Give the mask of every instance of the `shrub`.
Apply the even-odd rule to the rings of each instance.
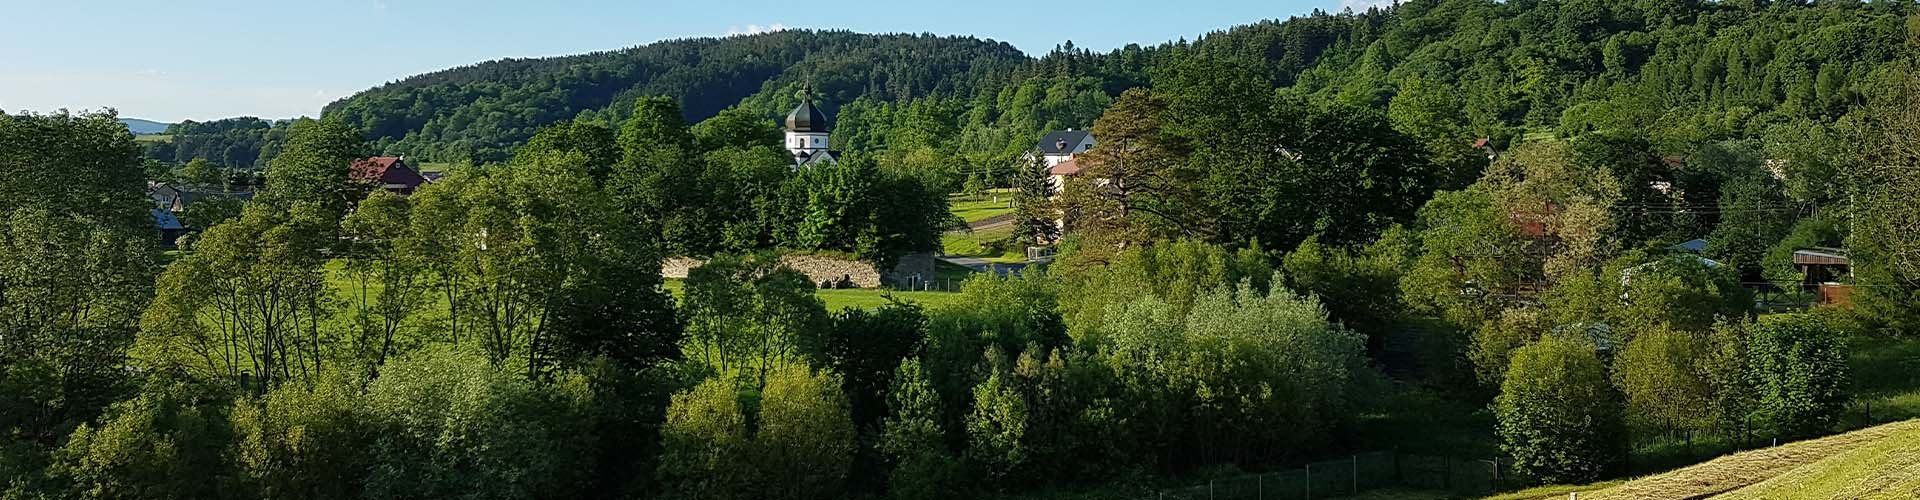
[[[1512,469],[1523,476],[1549,483],[1586,483],[1604,476],[1621,466],[1627,450],[1620,400],[1607,378],[1607,371],[1596,355],[1593,344],[1581,339],[1551,334],[1530,345],[1515,350],[1494,406],[1503,450],[1513,458]]]

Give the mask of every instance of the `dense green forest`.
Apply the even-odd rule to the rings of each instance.
[[[614,53],[489,63],[407,79],[332,105],[322,119],[177,124],[178,135],[210,138],[158,169],[113,114],[0,113],[0,498],[1145,498],[1160,488],[1383,449],[1497,464],[1505,486],[1583,482],[1646,473],[1739,449],[1919,416],[1920,212],[1920,19],[1913,4],[1447,2],[1255,24],[1182,42],[1096,54],[1067,46],[1034,60],[1002,44],[923,36],[801,32],[669,42]],[[828,310],[808,276],[780,265],[779,252],[829,253],[880,262],[933,249],[952,219],[946,194],[974,180],[1016,186],[1018,238],[1059,248],[1057,259],[1012,277],[977,273],[938,307],[893,300],[875,308]],[[153,233],[146,181],[224,182],[250,157],[263,176],[256,196],[218,211],[166,253]],[[772,120],[809,81],[838,105],[842,162],[795,168]],[[350,178],[350,162],[381,151],[455,162],[445,177],[403,197]],[[1062,187],[1016,157],[1042,129],[1087,125],[1100,141]],[[1847,305],[1816,305],[1794,251],[1838,247],[1852,258]],[[682,280],[660,276],[664,256],[708,257]]]

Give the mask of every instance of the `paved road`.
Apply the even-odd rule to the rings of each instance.
[[[991,272],[997,275],[1006,275],[1012,273],[1017,273],[1029,264],[1023,263],[993,263],[980,258],[960,256],[939,256],[938,259],[950,263],[970,268],[978,272]]]

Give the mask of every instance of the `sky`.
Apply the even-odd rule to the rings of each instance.
[[[730,35],[782,29],[841,29],[869,33],[903,32],[968,35],[1008,42],[1030,54],[1042,54],[1064,41],[1101,52],[1133,43],[1149,45],[1267,19],[1352,7],[1359,10],[1383,0],[1135,0],[1040,2],[1030,0],[892,1],[815,0],[757,1],[707,0],[596,1],[396,0],[137,0],[0,0],[0,110],[11,112],[116,108],[122,116],[169,122],[243,116],[274,118],[317,116],[326,103],[406,76],[499,58],[551,56],[623,48],[665,39]]]

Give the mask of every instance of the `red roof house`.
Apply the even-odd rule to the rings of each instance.
[[[1082,169],[1077,163],[1077,159],[1068,159],[1057,164],[1049,168],[1049,174],[1053,176],[1060,176],[1065,177],[1078,175]]]
[[[416,170],[406,164],[403,157],[374,157],[355,161],[350,168],[350,180],[378,185],[385,190],[403,195],[412,194],[420,185],[430,181]]]

